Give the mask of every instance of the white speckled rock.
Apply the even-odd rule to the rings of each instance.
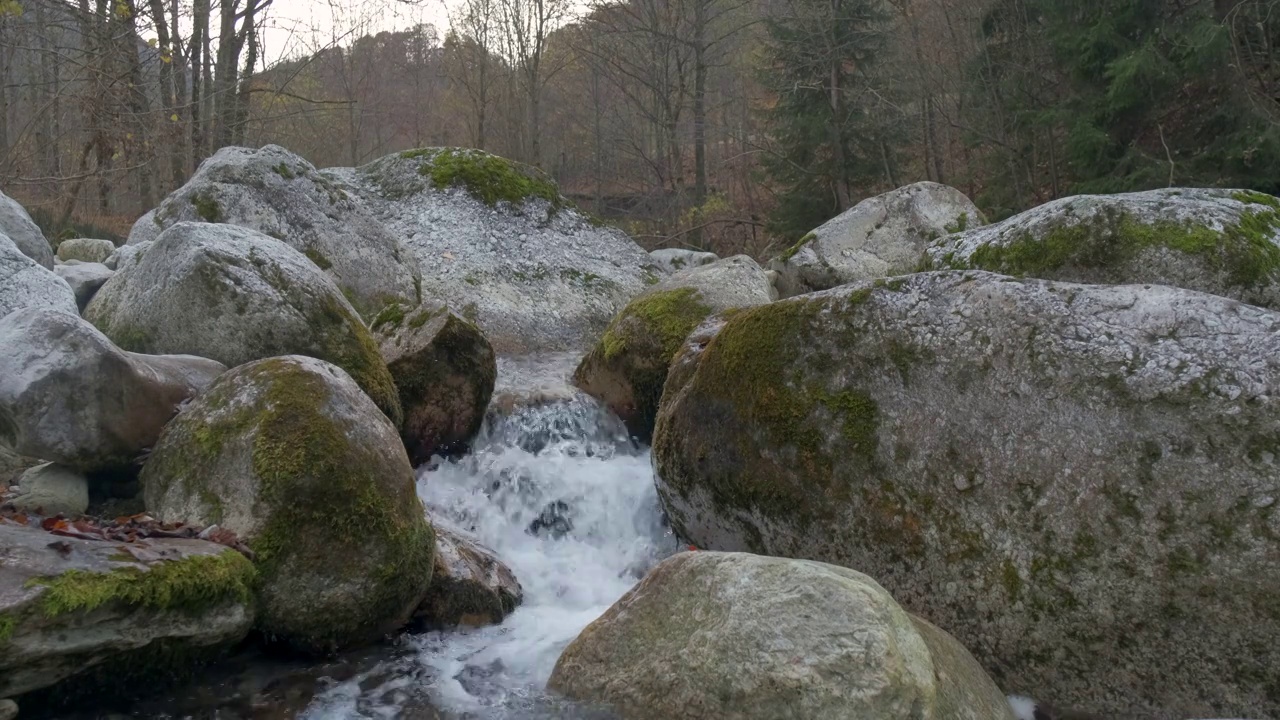
[[[632,296],[659,280],[661,273],[647,253],[619,230],[596,226],[573,208],[558,205],[563,201],[549,182],[511,162],[481,153],[474,154],[475,162],[490,162],[512,175],[528,173],[556,205],[541,197],[529,197],[515,203],[497,199],[492,205],[462,187],[434,188],[431,174],[437,149],[385,157],[358,169],[326,169],[323,175],[356,187],[395,236],[404,237],[421,264],[423,297],[444,302],[477,324],[499,354],[585,349]],[[445,150],[453,156],[468,155],[467,151]]]
[[[658,417],[653,449],[661,496],[675,529],[699,547],[818,559],[872,572],[904,606],[948,628],[1006,688],[1107,717],[1280,715],[1280,698],[1257,681],[1280,665],[1280,514],[1275,511],[1280,492],[1280,313],[1201,293],[1162,286],[1091,286],[1012,278],[972,271],[927,273],[838,288],[740,312],[690,342],[674,363]]]
[[[155,208],[152,224],[163,230],[182,220],[227,223],[252,229],[278,239],[302,253],[334,280],[364,317],[370,318],[393,301],[415,307],[421,300],[418,292],[419,272],[413,256],[399,236],[373,217],[366,204],[346,185],[318,172],[309,162],[279,146],[269,145],[257,150],[239,147],[224,147],[202,163],[192,178]],[[143,217],[128,240],[131,245],[154,239]]]
[[[453,530],[435,525],[436,541],[435,567],[427,593],[415,613],[415,619],[427,628],[451,630],[461,626],[477,627],[499,623],[519,605],[523,597],[523,589],[511,569],[500,560],[493,551]]]
[[[625,720],[666,720],[816,718],[835,720],[1012,720],[1005,697],[967,651],[945,632],[907,613],[870,577],[846,568],[812,562],[734,553],[684,552],[662,562],[563,651],[548,687],[576,699],[609,705]]]
[[[226,369],[215,361],[189,356],[146,356],[122,351],[88,323],[69,313],[28,308],[0,319],[0,442],[18,454],[60,462],[85,471],[127,466],[155,442],[163,426],[177,413],[179,405],[199,392]]]
[[[53,271],[71,287],[78,307],[83,310],[96,292],[115,274],[114,270],[101,263],[91,262],[81,262],[72,260],[66,263],[58,264]]]
[[[76,298],[70,286],[56,274],[21,252],[9,237],[0,232],[0,318],[22,308],[48,308],[77,314]]]
[[[1030,277],[1095,284],[1160,284],[1212,293],[1280,310],[1280,198],[1242,190],[1175,188],[1125,194],[1072,196],[1053,201],[993,225],[942,238],[928,249],[929,262],[937,269],[979,269]]]
[[[52,248],[40,229],[21,205],[16,201],[0,192],[0,234],[7,235],[23,254],[32,259],[39,265],[52,270],[54,260]]]
[[[123,543],[54,536],[39,529],[0,523],[0,618],[14,622],[0,626],[0,695],[21,697],[24,693],[50,688],[50,692],[31,700],[30,709],[53,710],[66,696],[56,684],[65,681],[79,684],[81,692],[105,686],[118,690],[125,676],[113,663],[127,661],[135,672],[127,677],[148,677],[148,661],[155,662],[154,672],[161,675],[185,669],[176,665],[214,659],[248,635],[253,618],[252,591],[255,570],[246,558],[225,546],[194,539],[148,538],[145,543]],[[78,596],[87,606],[70,606],[66,587],[57,586],[63,580],[81,585],[98,580],[94,592]]]
[[[112,241],[103,239],[83,238],[71,238],[58,243],[56,258],[62,262],[77,261],[92,263],[102,263],[115,252],[116,246]]]
[[[89,504],[89,483],[84,474],[72,468],[54,463],[45,463],[26,470],[21,477],[19,493],[11,502],[19,510],[38,511],[46,515],[64,514],[69,516],[85,513]]]
[[[649,441],[670,362],[688,334],[709,315],[732,308],[744,308],[768,303],[776,299],[776,292],[764,271],[749,256],[739,255],[677,272],[632,300],[611,323],[600,340],[582,360],[573,376],[577,386],[603,402],[625,422],[630,432],[644,442]]]
[[[117,270],[123,267],[127,267],[132,264],[137,264],[145,253],[154,243],[155,239],[119,246],[113,254],[103,261],[104,265],[113,270]]]
[[[135,245],[152,241],[157,237],[164,228],[156,220],[156,210],[152,209],[140,217],[132,226],[126,242],[127,245]]]
[[[148,353],[181,353],[208,357],[232,367],[254,360],[288,354],[303,354],[336,363],[350,373],[396,425],[403,420],[396,389],[371,335],[338,287],[305,256],[284,243],[255,231],[234,225],[185,222],[169,227],[135,263],[126,259],[85,309],[85,316],[125,350]]]
[[[701,252],[679,248],[666,248],[651,251],[649,255],[658,266],[670,274],[691,268],[712,263],[720,259],[716,254],[709,252]]]
[[[961,192],[951,187],[931,182],[918,182],[865,200],[820,226],[800,240],[797,244],[770,263],[769,268],[779,274],[776,282],[780,295],[787,297],[855,282],[911,272],[916,269],[928,244],[944,234],[985,224],[985,219],[977,207]]]
[[[252,547],[260,574],[258,630],[301,650],[322,653],[376,640],[401,628],[428,589],[433,565],[434,537],[415,491],[413,472],[396,430],[345,372],[330,363],[295,355],[250,362],[227,372],[168,425],[141,472],[147,510],[165,520],[225,527]]]

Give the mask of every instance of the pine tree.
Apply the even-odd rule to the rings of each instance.
[[[790,0],[782,13],[768,19],[763,78],[778,100],[766,113],[776,152],[765,159],[763,165],[779,189],[777,208],[770,219],[771,230],[781,237],[795,239],[850,206],[855,199],[857,185],[880,174],[889,161],[886,141],[870,112],[876,100],[866,81],[866,73],[884,44],[884,14],[879,0]]]

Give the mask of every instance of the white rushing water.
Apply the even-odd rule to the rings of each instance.
[[[620,422],[591,399],[567,388],[570,357],[563,356],[522,363],[502,361],[494,406],[469,456],[419,468],[418,491],[434,524],[449,527],[493,550],[514,571],[524,590],[523,604],[498,627],[409,636],[407,658],[333,687],[316,698],[304,717],[315,719],[405,717],[405,697],[424,693],[429,704],[451,716],[482,719],[573,718],[602,717],[586,709],[562,705],[543,690],[561,650],[585,627],[632,587],[654,563],[676,551],[676,541],[662,521],[647,448],[634,445]]]

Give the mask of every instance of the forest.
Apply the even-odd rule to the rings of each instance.
[[[0,187],[26,204],[48,235],[115,237],[187,179],[202,160],[222,146],[280,144],[322,167],[359,165],[393,152],[424,146],[474,146],[542,169],[581,208],[628,231],[644,247],[683,247],[766,257],[861,199],[910,182],[930,179],[963,190],[993,221],[1064,195],[1181,186],[1221,186],[1280,192],[1280,0],[589,0],[457,0],[447,5],[447,27],[423,24],[397,31],[363,32],[380,11],[377,3],[353,3],[333,41],[268,65],[259,43],[273,10],[270,0],[0,0]]]

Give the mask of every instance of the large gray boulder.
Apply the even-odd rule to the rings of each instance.
[[[756,306],[776,300],[776,293],[764,271],[748,256],[740,255],[678,272],[632,300],[614,319],[575,371],[574,380],[578,387],[601,401],[624,421],[631,433],[645,442],[649,441],[670,363],[688,334],[709,315],[730,309]]]
[[[423,297],[446,303],[478,325],[500,355],[584,347],[593,341],[630,298],[658,280],[662,273],[645,252],[621,231],[597,225],[567,204],[552,182],[533,169],[478,151],[434,148],[388,156],[360,168],[326,170],[323,175],[354,186],[395,236],[405,238],[421,265]]]
[[[778,718],[821,718],[835,720],[1013,720],[1005,697],[968,652],[948,634],[904,611],[884,589],[868,576],[845,568],[813,562],[733,553],[697,552],[679,554],[660,563],[641,582],[588,627],[562,652],[548,686],[574,699],[609,705],[625,720],[731,718],[742,720],[774,720]]]
[[[131,464],[156,441],[164,425],[177,413],[180,404],[196,395],[227,368],[218,362],[191,356],[148,356],[122,351],[98,330],[76,316],[60,311],[28,309],[0,318],[0,443],[16,454],[60,462],[84,471],[118,468]]]
[[[74,469],[55,463],[45,463],[26,470],[21,477],[19,492],[11,502],[17,509],[49,515],[64,515],[71,516],[84,513],[89,507],[89,482],[84,474]]]
[[[651,251],[649,254],[654,263],[669,273],[674,273],[695,267],[713,263],[720,259],[716,254],[709,252],[702,252],[680,248],[665,248]]]
[[[112,241],[104,239],[84,238],[70,238],[59,243],[57,248],[56,257],[60,262],[79,261],[89,263],[102,263],[115,252],[116,246]]]
[[[431,583],[415,614],[415,620],[428,629],[454,629],[458,627],[477,627],[499,623],[519,605],[523,598],[523,590],[514,573],[489,549],[467,538],[457,531],[437,525],[435,529],[436,537],[435,565]]]
[[[40,229],[20,203],[0,191],[0,233],[9,237],[22,253],[46,269],[52,269],[54,264],[53,250]]]
[[[1012,278],[975,271],[921,274],[840,288],[740,312],[695,334],[674,364],[659,414],[653,447],[660,495],[677,532],[699,547],[817,559],[871,572],[904,606],[948,628],[991,672],[1002,687],[1103,716],[1278,716],[1280,698],[1263,679],[1280,665],[1280,521],[1276,464],[1280,451],[1280,313],[1197,292],[1159,286],[1089,286]]]
[[[102,285],[113,276],[115,271],[101,263],[72,261],[66,263],[58,264],[54,269],[55,274],[70,286],[74,295],[78,309],[83,310]]]
[[[365,203],[342,183],[320,173],[304,159],[279,146],[269,145],[257,150],[240,147],[223,147],[200,165],[193,177],[156,207],[151,223],[163,231],[181,221],[200,221],[244,226],[275,238],[304,254],[341,288],[364,318],[371,318],[392,302],[413,306],[420,302],[418,265],[401,238],[373,217]],[[141,243],[156,237],[143,216],[128,239],[130,244]]]
[[[129,245],[137,245],[155,240],[164,228],[156,218],[156,210],[152,209],[138,218],[131,228],[125,244]]]
[[[402,417],[395,387],[370,333],[338,287],[302,254],[282,242],[249,229],[227,224],[179,223],[166,230],[137,262],[124,262],[86,308],[85,316],[121,347],[135,352],[192,354],[217,360],[231,368],[258,359],[289,354],[304,354],[337,364],[349,373],[397,426]]]
[[[247,635],[253,621],[252,589],[255,576],[253,565],[239,553],[224,546],[199,540],[151,538],[142,543],[97,541],[52,535],[36,528],[0,523],[0,632],[0,696],[15,697],[63,683],[118,688],[123,679],[168,676],[224,653]],[[46,707],[47,701],[60,699],[59,685],[30,708]]]
[[[397,389],[404,414],[402,437],[414,466],[427,461],[434,455],[461,451],[480,428],[493,391],[497,371],[495,355],[488,341],[476,326],[441,303],[429,302],[407,313],[397,305],[376,318],[371,329]]]
[[[47,308],[77,314],[76,298],[70,286],[52,271],[42,266],[22,252],[9,237],[0,232],[0,317],[23,308]]]
[[[1214,189],[1164,189],[1115,195],[1083,195],[1059,199],[1027,211],[999,223],[943,238],[928,248],[927,264],[938,269],[982,269],[1006,274],[1094,284],[1161,284],[1206,292],[1280,310],[1280,198],[1249,191]]]
[[[771,262],[769,268],[778,273],[776,284],[780,294],[785,297],[826,289],[849,283],[912,272],[917,266],[926,247],[940,236],[985,224],[985,219],[977,207],[958,189],[932,182],[918,182],[865,200],[813,230]]]
[[[141,478],[148,510],[164,521],[225,527],[252,548],[259,573],[257,630],[298,650],[323,653],[378,639],[404,625],[429,586],[435,539],[415,490],[413,471],[394,427],[346,372],[334,365],[304,356],[286,356],[247,363],[225,374],[169,424],[144,467]]]

